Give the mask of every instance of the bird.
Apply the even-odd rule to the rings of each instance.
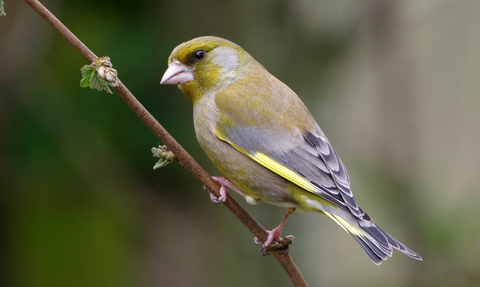
[[[250,205],[261,201],[286,208],[287,212],[279,226],[270,231],[267,239],[263,244],[262,252],[267,253],[269,245],[279,239],[287,218],[297,210],[323,213],[339,225],[358,242],[372,261],[378,265],[392,255],[394,248],[414,259],[423,260],[419,255],[392,237],[375,224],[371,218],[357,203],[353,196],[347,171],[335,150],[301,99],[286,85],[271,74],[245,50],[231,41],[216,36],[203,36],[187,41],[175,47],[168,59],[168,67],[159,83],[176,85],[193,102],[193,117],[196,136],[201,147],[224,177],[213,177],[221,186],[219,198],[210,193],[211,200],[218,203],[227,200],[226,191],[228,187],[242,195]]]

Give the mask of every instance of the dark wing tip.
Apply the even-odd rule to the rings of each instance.
[[[419,261],[423,261],[422,257],[401,243],[377,226],[373,225],[368,227],[362,227],[362,231],[363,230],[376,242],[372,242],[375,247],[379,247],[373,249],[374,251],[378,249],[382,250],[387,255],[391,256],[391,247],[396,249],[408,256]],[[366,244],[370,247],[373,244]],[[370,238],[366,238],[367,240]]]
[[[387,257],[385,256],[379,256],[379,252],[380,254],[382,253],[379,249],[375,247],[372,250],[372,244],[368,244],[358,236],[350,232],[349,232],[355,240],[359,243],[366,253],[371,260],[373,262],[377,265],[381,265],[382,261],[387,259]]]

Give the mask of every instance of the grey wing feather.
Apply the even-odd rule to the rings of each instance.
[[[350,180],[346,169],[338,155],[326,137],[320,129],[317,130],[316,135],[309,131],[304,131],[305,137],[305,141],[310,141],[310,144],[314,145],[319,153],[319,157],[321,158],[327,167],[330,175],[335,183],[336,187],[348,208],[356,217],[366,220],[371,220],[368,216],[358,205],[355,200],[352,192],[350,188]]]
[[[318,195],[339,207],[348,210],[358,218],[369,221],[372,219],[360,208],[356,202],[350,189],[350,180],[347,172],[343,164],[335,151],[319,127],[314,133],[307,131],[298,130],[287,138],[272,130],[261,129],[249,127],[237,127],[228,128],[228,136],[231,141],[237,145],[251,152],[262,152],[276,161],[294,171],[318,187],[323,192]]]

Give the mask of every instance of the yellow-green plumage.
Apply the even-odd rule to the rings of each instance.
[[[178,84],[183,93],[192,100],[194,108],[194,121],[196,134],[200,145],[214,164],[232,183],[247,195],[247,201],[255,203],[261,200],[280,206],[324,213],[341,226],[356,239],[374,262],[378,264],[392,254],[392,247],[398,249],[412,258],[421,259],[418,255],[394,239],[375,225],[368,215],[356,204],[350,189],[350,182],[345,167],[314,119],[302,102],[294,92],[270,73],[239,46],[227,40],[215,37],[200,37],[182,44],[175,48],[169,59],[169,68],[162,79],[162,83]]]

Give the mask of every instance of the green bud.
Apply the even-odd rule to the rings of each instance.
[[[157,148],[152,148],[152,150],[153,156],[159,158],[158,162],[157,162],[153,168],[154,169],[160,168],[167,165],[177,159],[176,158],[175,155],[169,150],[167,146],[163,145],[164,146],[160,146]]]
[[[109,87],[116,87],[119,85],[120,81],[117,76],[117,71],[112,68],[112,64],[109,57],[101,57],[97,59],[91,64],[83,66],[81,69],[82,74],[82,78],[80,82],[80,87],[89,87],[100,91],[104,90],[111,94],[112,92]]]

